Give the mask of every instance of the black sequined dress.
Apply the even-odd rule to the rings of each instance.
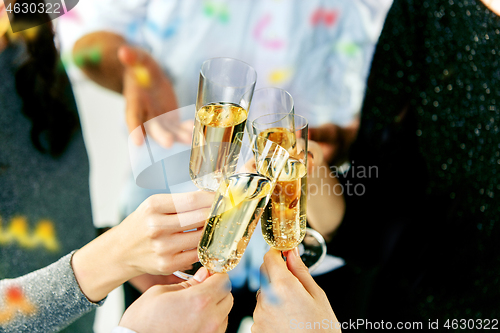
[[[352,301],[357,303],[350,317],[363,315],[375,319],[407,319],[438,320],[443,324],[447,318],[470,319],[500,318],[500,18],[478,0],[396,0],[389,14],[373,60],[367,93],[363,108],[359,136],[351,151],[353,166],[344,183],[358,184],[357,194],[347,197],[347,212],[344,222],[331,246],[331,251],[345,257],[355,277],[349,280]],[[372,166],[369,174],[362,170]]]

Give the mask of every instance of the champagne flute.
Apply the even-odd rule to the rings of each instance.
[[[189,165],[189,172],[192,182],[200,189],[206,191],[216,191],[222,179],[222,170],[229,168],[224,172],[228,172],[232,165],[234,170],[235,158],[239,152],[233,149],[232,143],[239,137],[243,135],[257,76],[256,71],[249,65],[239,60],[228,58],[213,58],[204,62],[201,66],[195,115],[195,121]],[[201,262],[195,262],[191,269],[173,272],[176,276],[188,280],[201,266]],[[230,154],[233,158],[228,158]]]
[[[283,170],[280,175],[269,202],[261,218],[262,231],[265,241],[272,247],[281,251],[288,251],[298,246],[302,253],[301,258],[311,271],[315,269],[323,259],[326,253],[326,246],[323,237],[312,229],[306,227],[307,183],[308,131],[308,123],[305,118],[291,113],[274,113],[257,117],[252,123],[252,129],[254,134],[277,143],[288,151],[290,156]],[[307,239],[303,241],[307,233]]]
[[[253,93],[251,112],[248,117],[247,126],[248,133],[253,133],[252,124],[255,119],[261,116],[270,114],[281,113],[287,113],[294,114],[294,101],[291,95],[285,90],[274,87],[265,87],[257,90]]]
[[[239,133],[243,133],[248,116],[248,112],[252,98],[257,76],[256,71],[249,65],[241,61],[229,58],[214,58],[204,62],[200,72],[200,78],[196,106],[195,124],[193,134],[192,146],[189,171],[192,180],[198,188],[208,191],[217,191],[222,177],[222,171],[225,162],[233,163],[233,160],[225,158],[232,143]]]

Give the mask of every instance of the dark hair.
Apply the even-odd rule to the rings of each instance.
[[[78,114],[73,102],[68,100],[68,92],[71,96],[70,84],[65,72],[59,67],[60,61],[59,55],[54,43],[54,36],[53,27],[49,16],[44,13],[31,13],[28,15],[16,14],[12,22],[13,27],[17,24],[33,27],[37,25],[35,37],[26,39],[28,58],[19,68],[16,73],[16,89],[23,102],[22,113],[32,121],[31,140],[36,149],[43,153],[48,153],[55,157],[59,156],[64,152],[76,130],[80,129]],[[40,3],[44,1],[30,1],[30,3]],[[17,1],[22,4],[25,1]]]

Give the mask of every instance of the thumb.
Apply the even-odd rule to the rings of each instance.
[[[311,296],[316,297],[320,295],[321,289],[316,283],[310,274],[308,269],[303,262],[298,253],[298,249],[296,248],[287,252],[287,259],[286,263],[289,270],[301,283]]]
[[[142,60],[142,51],[136,48],[126,45],[122,45],[118,50],[118,58],[122,65],[127,66],[132,66],[140,64]]]
[[[336,142],[339,138],[338,139],[339,133],[339,128],[337,125],[331,124],[326,124],[316,128],[309,128],[309,140],[311,140],[319,142],[325,142],[332,143]]]
[[[205,267],[201,267],[196,273],[193,277],[186,281],[176,284],[163,286],[163,291],[166,292],[176,291],[190,288],[201,283],[205,280],[211,275]]]

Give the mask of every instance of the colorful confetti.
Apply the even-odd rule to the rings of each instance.
[[[59,243],[57,239],[54,225],[52,221],[48,220],[40,220],[36,226],[35,231],[31,233],[28,225],[27,218],[23,216],[17,216],[12,218],[9,227],[4,230],[2,225],[2,221],[0,217],[0,245],[4,245],[16,243],[20,246],[27,249],[31,249],[39,247],[43,247],[49,251],[54,252],[59,251]]]
[[[148,88],[150,86],[151,82],[151,77],[149,72],[147,68],[141,65],[137,65],[133,67],[134,74],[138,84],[142,87],[144,88]]]
[[[102,51],[100,47],[92,47],[90,48],[81,50],[73,54],[72,59],[77,67],[82,67],[88,64],[92,65],[96,65],[100,63],[102,59]],[[65,54],[61,59],[66,68],[71,61],[71,54]]]
[[[227,5],[228,4],[212,1],[205,1],[204,4],[203,8],[204,14],[208,17],[214,17],[220,22],[224,24],[228,23],[230,19],[229,9]]]
[[[14,41],[21,38],[27,41],[33,41],[38,35],[39,30],[40,26],[36,26],[31,28],[14,33],[11,27],[8,27],[7,32],[9,39],[14,40]]]
[[[155,22],[151,21],[147,21],[146,24],[146,28],[160,37],[164,39],[167,39],[171,37],[176,33],[178,29],[180,24],[180,20],[179,19],[175,19],[171,24],[164,29],[162,30]]]
[[[273,85],[277,85],[282,84],[291,78],[292,76],[293,71],[290,69],[278,69],[270,72],[268,79],[269,83]]]
[[[334,50],[336,50],[349,56],[353,56],[362,51],[362,47],[357,44],[352,42],[339,42],[335,44],[334,45]]]
[[[313,13],[311,17],[311,23],[314,27],[318,25],[323,24],[328,27],[332,27],[336,22],[338,17],[339,17],[339,12],[336,10],[326,10],[322,8],[317,8]]]
[[[82,21],[80,17],[76,11],[77,10],[73,9],[69,11],[67,11],[63,16],[62,14],[61,19],[63,19],[78,22],[76,23],[81,23]]]
[[[286,43],[282,40],[274,38],[268,38],[264,37],[264,32],[269,25],[272,21],[272,16],[269,14],[261,18],[257,23],[253,31],[253,35],[256,40],[262,45],[267,48],[276,50],[284,47]]]
[[[21,288],[17,286],[12,286],[7,289],[5,295],[4,304],[3,308],[0,308],[0,325],[5,324],[13,320],[18,312],[24,315],[31,315],[36,312],[36,308],[25,296]]]

